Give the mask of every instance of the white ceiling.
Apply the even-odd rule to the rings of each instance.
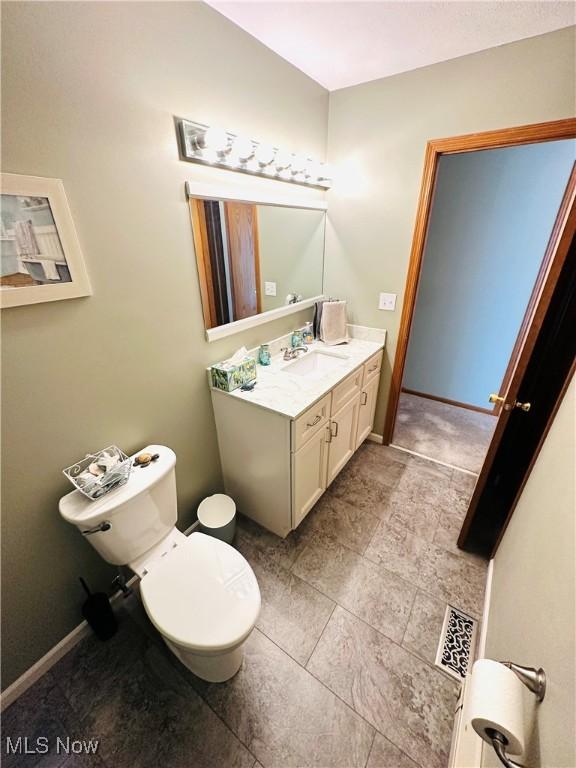
[[[242,0],[205,0],[215,9],[329,90],[333,90],[388,76],[576,24],[576,4],[567,0],[451,0],[440,2],[406,0],[365,2],[343,2],[306,0],[246,2]]]

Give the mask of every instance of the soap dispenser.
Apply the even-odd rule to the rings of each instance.
[[[299,347],[303,345],[303,335],[301,330],[297,329],[292,332],[291,339],[291,346],[294,350],[294,348]]]

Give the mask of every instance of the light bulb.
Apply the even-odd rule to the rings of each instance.
[[[322,181],[331,181],[333,177],[333,173],[332,168],[329,164],[325,163],[323,164],[319,164],[318,179]]]
[[[310,159],[306,164],[304,171],[305,176],[309,181],[313,181],[320,177],[321,171],[321,167],[319,163]]]
[[[291,170],[294,175],[298,174],[303,173],[307,163],[307,159],[303,156],[294,156],[291,163]]]
[[[228,135],[223,129],[215,127],[211,127],[204,133],[203,140],[203,144],[204,148],[213,150],[219,153],[224,153],[229,149],[228,144]]]
[[[202,158],[205,162],[212,163],[216,163],[218,160],[218,154],[215,149],[210,148],[206,148],[201,151]]]
[[[284,151],[279,150],[276,154],[275,161],[275,166],[278,172],[286,169],[290,167],[292,156],[288,153]]]
[[[235,155],[242,161],[245,161],[252,157],[254,153],[254,148],[251,140],[240,136],[237,136],[234,140],[232,150]]]
[[[269,145],[265,144],[260,144],[257,148],[255,154],[256,159],[259,165],[263,167],[270,165],[274,159],[275,151],[273,147]]]

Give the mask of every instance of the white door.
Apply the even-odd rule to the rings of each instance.
[[[296,528],[324,492],[326,487],[327,460],[328,456],[329,424],[321,430],[293,455],[293,470],[292,475],[293,491],[292,495],[293,501],[292,511],[293,527]]]
[[[372,431],[374,420],[379,381],[379,375],[370,381],[363,389],[360,395],[360,402],[357,433],[356,448],[360,446]]]
[[[328,467],[327,486],[331,483],[348,461],[355,451],[360,397],[359,393],[339,410],[330,420],[330,441],[328,455]]]

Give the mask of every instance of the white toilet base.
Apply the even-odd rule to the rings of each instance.
[[[170,649],[185,666],[198,677],[209,682],[225,682],[234,676],[240,669],[243,659],[243,644],[225,653],[210,655],[202,655],[196,654],[187,649],[176,645],[164,637],[167,645]]]

